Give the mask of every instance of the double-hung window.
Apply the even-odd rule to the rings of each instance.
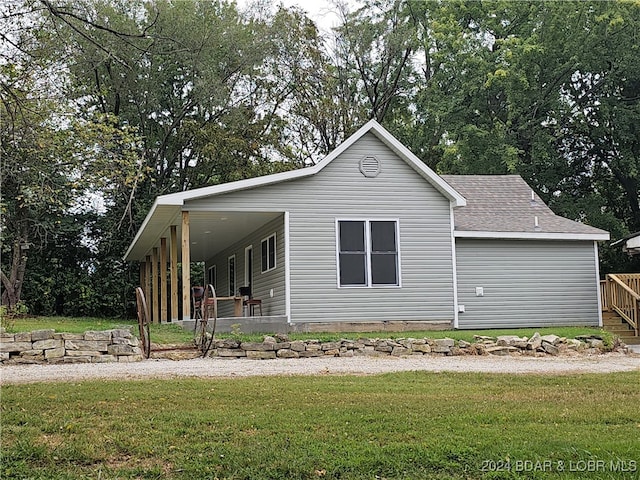
[[[261,241],[261,272],[263,273],[267,272],[276,268],[276,235],[275,233]]]
[[[337,220],[337,229],[339,286],[343,287],[358,286],[368,287],[373,286],[399,286],[398,226],[398,222],[394,220]]]

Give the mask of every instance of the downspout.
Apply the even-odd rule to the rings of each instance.
[[[291,285],[290,262],[290,220],[289,211],[284,211],[284,237],[285,245],[284,244],[285,253],[285,314],[287,318],[287,323],[291,325]]]
[[[452,202],[450,202],[450,224],[451,246],[452,271],[453,279],[453,289],[454,311],[454,322],[453,326],[455,330],[459,328],[459,315],[458,294],[457,271],[456,248],[454,231],[455,229],[453,206]]]
[[[602,304],[601,290],[600,283],[599,258],[598,244],[597,241],[594,241],[594,251],[595,271],[596,275],[595,275],[597,298],[598,324],[599,327],[603,327]]]

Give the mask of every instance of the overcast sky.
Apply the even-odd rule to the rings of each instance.
[[[332,5],[333,2],[326,0],[282,0],[282,4],[286,6],[291,6],[296,5],[307,12],[308,12],[310,18],[315,21],[319,28],[324,31],[329,31],[334,26],[338,25],[339,21],[335,6]]]
[[[339,25],[339,17],[333,0],[274,0],[274,5],[282,4],[287,7],[296,5],[308,13],[308,15],[316,24],[322,32],[329,32],[332,27]],[[240,8],[253,0],[236,0]],[[346,0],[347,5],[351,5],[352,10],[359,0]]]

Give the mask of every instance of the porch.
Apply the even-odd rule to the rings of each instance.
[[[201,205],[188,210],[174,206],[155,205],[154,214],[165,217],[161,221],[148,226],[142,235],[135,239],[125,259],[140,261],[140,283],[148,303],[150,320],[154,323],[183,323],[186,328],[192,322],[193,311],[192,287],[213,284],[220,298],[240,298],[240,287],[250,287],[254,298],[262,299],[262,309],[250,312],[248,308],[238,308],[237,302],[220,302],[219,309],[221,331],[232,331],[232,325],[239,324],[241,331],[249,333],[255,329],[249,325],[256,322],[257,328],[267,328],[271,331],[282,331],[288,320],[284,306],[285,288],[284,275],[265,274],[261,264],[261,240],[264,236],[265,228],[277,230],[280,242],[284,244],[285,234],[285,212],[220,210],[204,209]],[[279,273],[285,271],[286,260],[283,254],[278,257]],[[204,272],[192,274],[195,263],[204,264]]]
[[[603,326],[606,330],[619,336],[624,343],[640,345],[640,274],[608,274],[605,279],[600,282],[603,319]]]

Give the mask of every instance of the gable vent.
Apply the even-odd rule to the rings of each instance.
[[[359,163],[359,168],[361,173],[366,177],[377,177],[381,170],[380,162],[376,157],[372,156],[365,156]]]

